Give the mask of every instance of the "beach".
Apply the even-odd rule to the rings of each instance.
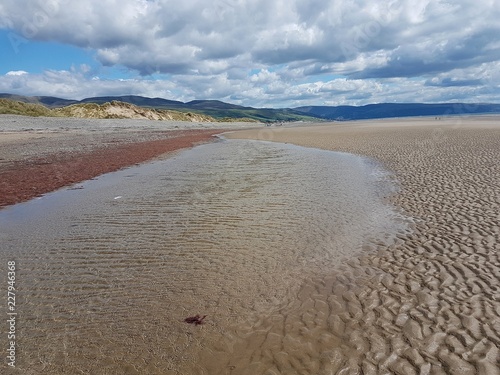
[[[21,266],[16,277],[20,280],[19,371],[24,374],[92,373],[173,374],[499,374],[500,352],[500,165],[500,120],[499,116],[397,119],[293,125],[237,130],[201,124],[195,129],[144,123],[114,120],[103,131],[102,123],[55,120],[33,120],[23,129],[16,129],[11,116],[3,123],[0,173],[13,173],[7,191],[22,190],[27,175],[44,182],[59,173],[59,184],[12,198],[4,205],[25,200],[70,184],[74,187],[0,210],[2,262],[16,259]],[[203,325],[187,324],[184,319],[197,314],[207,315]],[[71,175],[85,165],[103,165],[88,175]],[[220,140],[189,149],[223,131],[228,141]]]
[[[402,190],[389,199],[415,220],[414,233],[400,237],[392,247],[376,246],[360,257],[355,257],[346,264],[344,271],[324,280],[312,280],[303,287],[302,316],[291,319],[296,329],[305,331],[304,340],[292,342],[279,332],[288,332],[287,316],[273,317],[279,328],[275,335],[267,334],[260,346],[272,348],[272,355],[261,349],[255,349],[252,360],[267,361],[275,373],[374,374],[500,374],[500,304],[499,299],[500,251],[500,118],[486,116],[473,118],[464,117],[405,119],[351,122],[316,126],[231,133],[228,137],[284,142],[363,155],[374,158],[395,174]],[[331,344],[324,345],[325,334],[337,343],[332,350]],[[267,322],[271,333],[277,326]]]

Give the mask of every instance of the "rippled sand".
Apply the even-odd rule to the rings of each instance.
[[[268,140],[354,153],[374,157],[396,174],[403,190],[391,198],[393,202],[416,219],[416,227],[412,234],[401,236],[393,246],[377,246],[365,255],[355,257],[345,264],[343,270],[328,277],[312,278],[297,293],[295,302],[251,326],[242,327],[233,347],[221,345],[208,354],[203,361],[208,366],[216,353],[230,353],[225,374],[242,374],[500,374],[500,118],[484,116],[475,118],[461,117],[439,119],[402,119],[345,123],[308,127],[268,129],[233,133],[230,137]]]
[[[383,200],[397,188],[386,172],[366,159],[347,154],[266,142],[231,140],[200,146],[167,159],[109,174],[62,191],[0,211],[1,263],[16,259],[18,266],[18,374],[86,373],[91,374],[184,374],[242,372],[256,373],[267,364],[248,359],[266,336],[277,338],[281,331],[269,335],[268,326],[279,327],[279,316],[287,315],[295,321],[285,332],[295,343],[303,340],[307,327],[300,327],[301,315],[314,306],[304,305],[303,282],[316,278],[324,279],[371,243],[394,241],[394,236],[408,233],[407,219]],[[323,329],[310,333],[330,349],[339,345],[334,336]],[[183,319],[197,314],[207,315],[204,326],[187,325]],[[317,313],[324,311],[325,305],[315,305]],[[315,319],[311,314],[306,323],[311,325]],[[249,347],[240,346],[248,340]]]

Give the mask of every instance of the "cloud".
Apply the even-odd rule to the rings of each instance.
[[[418,78],[354,79],[333,77],[325,81],[315,80],[299,82],[290,78],[288,69],[284,68],[273,71],[262,69],[243,77],[231,77],[227,74],[203,75],[179,75],[154,79],[137,78],[131,79],[106,79],[93,75],[86,65],[66,71],[46,71],[40,74],[6,74],[0,77],[0,92],[35,96],[46,95],[72,99],[82,99],[86,97],[114,95],[138,95],[186,101],[197,99],[218,99],[237,104],[258,107],[294,107],[306,105],[361,105],[384,102],[496,102],[500,94],[500,62],[482,64],[482,66],[440,74],[430,79]]]
[[[456,74],[499,61],[500,9],[493,0],[461,0],[454,2],[442,0],[404,0],[381,2],[362,0],[353,1],[289,0],[215,0],[211,2],[196,0],[91,0],[77,2],[66,0],[3,0],[0,6],[0,28],[12,30],[20,37],[35,41],[52,41],[72,45],[94,51],[96,60],[103,66],[124,68],[138,75],[137,82],[148,82],[139,78],[159,74],[169,75],[181,94],[189,96],[200,88],[200,94],[225,95],[230,92],[232,97],[245,98],[260,93],[278,93],[282,87],[292,87],[296,98],[302,97],[297,90],[306,88],[314,90],[310,82],[324,82],[328,76],[335,75],[351,82],[368,81],[367,86],[375,89],[370,80],[387,80],[391,78],[418,79],[424,87],[472,87],[481,84],[487,90],[491,82],[472,77],[466,80],[456,77],[433,79],[452,72]],[[349,96],[354,100],[377,99],[378,92],[366,93]],[[314,94],[303,94],[305,99]]]
[[[132,80],[102,80],[96,77],[89,77],[81,71],[46,71],[41,74],[27,74],[17,75],[7,74],[0,77],[0,92],[4,92],[22,95],[41,96],[54,96],[62,98],[77,99],[81,99],[92,96],[117,95],[135,94],[139,95],[170,96],[169,89],[173,86],[167,82],[163,82]]]
[[[21,76],[29,73],[25,71],[10,71],[6,73],[6,76]]]
[[[436,78],[426,81],[426,85],[430,86],[447,87],[473,86],[480,86],[484,84],[484,81],[481,79],[458,79],[446,77],[447,78],[437,79]]]

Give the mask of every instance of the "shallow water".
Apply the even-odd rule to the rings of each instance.
[[[173,157],[102,176],[94,180],[0,211],[0,257],[3,264],[15,259],[18,266],[18,372],[24,374],[93,373],[173,373],[180,368],[194,368],[200,351],[224,352],[224,348],[214,349],[215,337],[230,331],[232,326],[242,324],[287,304],[303,281],[312,275],[327,274],[351,257],[360,253],[367,242],[390,240],[391,236],[405,230],[398,214],[382,200],[395,189],[384,171],[365,159],[347,154],[255,141],[225,140],[181,152]],[[195,314],[207,315],[205,326],[191,326],[182,320]],[[212,357],[214,367],[220,359]]]

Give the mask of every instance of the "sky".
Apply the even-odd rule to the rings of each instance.
[[[176,100],[213,99],[253,107],[294,107],[310,105],[362,105],[375,103],[500,102],[500,1],[491,0],[220,0],[1,0],[0,5],[0,92],[32,96],[46,95],[69,99],[113,95],[138,95]]]

